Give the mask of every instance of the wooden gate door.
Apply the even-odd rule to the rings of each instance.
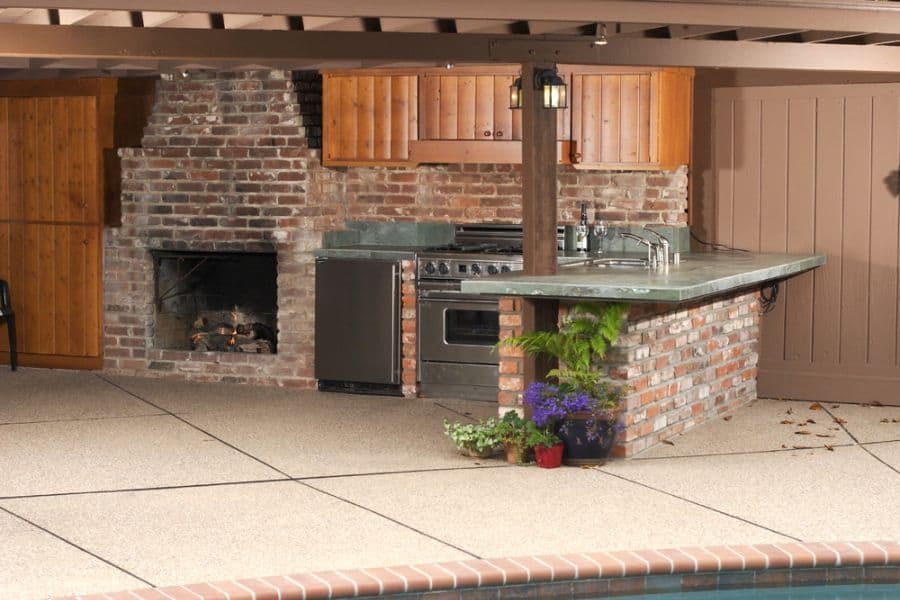
[[[777,307],[763,319],[758,395],[764,397],[900,405],[900,300],[898,296],[898,241],[898,169],[900,165],[900,84],[732,88],[713,92],[713,133],[716,186],[716,241],[757,251],[827,254],[827,265],[782,284]]]
[[[0,277],[9,280],[17,323],[19,362],[26,366],[77,368],[99,368],[101,364],[101,309],[102,297],[101,252],[103,220],[103,156],[97,122],[101,99],[92,86],[74,82],[8,82],[0,85]],[[0,361],[8,361],[6,334],[0,331]]]

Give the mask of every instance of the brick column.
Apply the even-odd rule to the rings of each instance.
[[[516,347],[502,346],[498,348],[499,354],[499,384],[498,401],[500,414],[507,412],[511,408],[522,410],[522,400],[521,396],[525,389],[524,372],[524,352]],[[500,332],[500,340],[523,334],[523,299],[515,297],[505,297],[498,300]]]

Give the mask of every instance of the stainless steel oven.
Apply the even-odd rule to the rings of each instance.
[[[496,299],[467,295],[458,292],[430,289],[420,289],[419,300],[419,357],[421,390],[424,395],[432,395],[495,400],[497,392],[499,358],[495,346],[499,339],[499,313]]]
[[[521,269],[520,230],[508,227],[502,228],[502,243],[498,242],[498,228],[491,228],[486,236],[478,237],[482,230],[472,231],[472,225],[463,232],[457,231],[457,244],[421,253],[418,258],[418,358],[420,391],[423,396],[441,396],[496,401],[499,375],[499,355],[496,349],[500,331],[498,298],[460,292],[460,282],[465,279],[484,277]]]

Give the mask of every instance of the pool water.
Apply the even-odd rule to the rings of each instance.
[[[900,600],[900,584],[855,584],[849,585],[805,586],[789,587],[722,590],[649,594],[622,597],[631,600]]]

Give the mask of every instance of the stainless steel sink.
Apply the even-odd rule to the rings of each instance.
[[[647,259],[637,258],[596,258],[585,263],[589,266],[594,266],[600,268],[626,269],[643,268],[648,268],[649,266]]]

